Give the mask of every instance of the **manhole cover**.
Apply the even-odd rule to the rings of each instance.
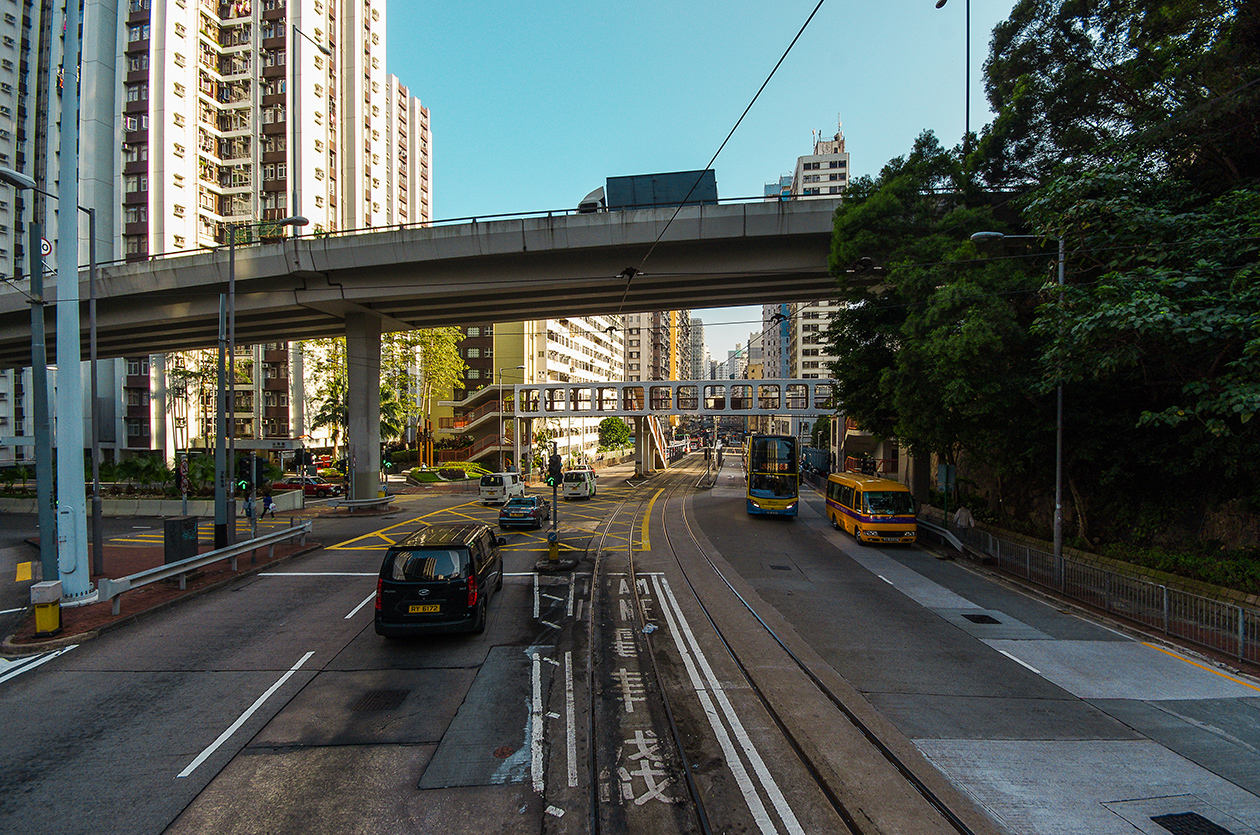
[[[1196,813],[1177,813],[1150,817],[1151,821],[1157,824],[1174,835],[1234,835],[1231,831],[1224,828]]]
[[[768,566],[774,570],[786,571],[790,571],[792,566],[788,565],[773,565]]]
[[[964,618],[976,624],[1000,624],[1000,621],[987,614],[963,614]]]
[[[374,690],[365,692],[350,709],[354,712],[383,711],[393,710],[400,707],[411,690]]]
[[[494,750],[493,755],[495,758],[502,759],[506,759],[515,753],[516,749],[510,746],[500,746]]]

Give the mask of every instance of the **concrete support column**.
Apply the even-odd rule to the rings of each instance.
[[[305,394],[304,377],[304,356],[301,342],[293,342],[288,344],[291,363],[290,378],[290,429],[289,436],[295,438],[300,437],[306,434],[306,427],[304,403]]]
[[[379,317],[362,313],[349,313],[345,318],[347,361],[348,409],[348,449],[347,453],[349,497],[353,499],[376,498],[379,489],[380,477],[380,445],[381,323]]]

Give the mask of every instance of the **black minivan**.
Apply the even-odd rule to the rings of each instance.
[[[375,630],[378,635],[396,637],[443,632],[481,632],[485,630],[490,594],[503,588],[503,563],[499,548],[506,540],[495,537],[490,527],[480,523],[435,524],[415,531],[388,549],[380,572],[375,603]]]

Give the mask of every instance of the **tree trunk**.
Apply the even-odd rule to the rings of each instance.
[[[1096,548],[1088,533],[1088,518],[1085,509],[1085,502],[1073,479],[1068,476],[1067,480],[1073,499],[1073,505],[1077,516],[1078,528],[1078,534],[1090,549]]]

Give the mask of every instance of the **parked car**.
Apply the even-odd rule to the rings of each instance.
[[[511,499],[500,510],[498,522],[500,529],[515,526],[541,528],[544,521],[550,520],[551,512],[551,505],[545,498],[538,496],[525,496]]]
[[[377,635],[396,637],[444,632],[482,632],[485,628],[491,595],[503,587],[503,562],[499,547],[507,542],[482,523],[436,524],[413,532],[387,550],[378,578],[374,624]]]
[[[343,491],[342,486],[317,476],[291,476],[272,484],[272,490],[282,490],[303,489],[305,495],[321,498],[340,495]]]
[[[524,482],[519,474],[514,472],[501,472],[486,475],[481,478],[479,484],[479,499],[484,504],[504,503],[514,497],[520,497],[525,495],[525,487]]]

